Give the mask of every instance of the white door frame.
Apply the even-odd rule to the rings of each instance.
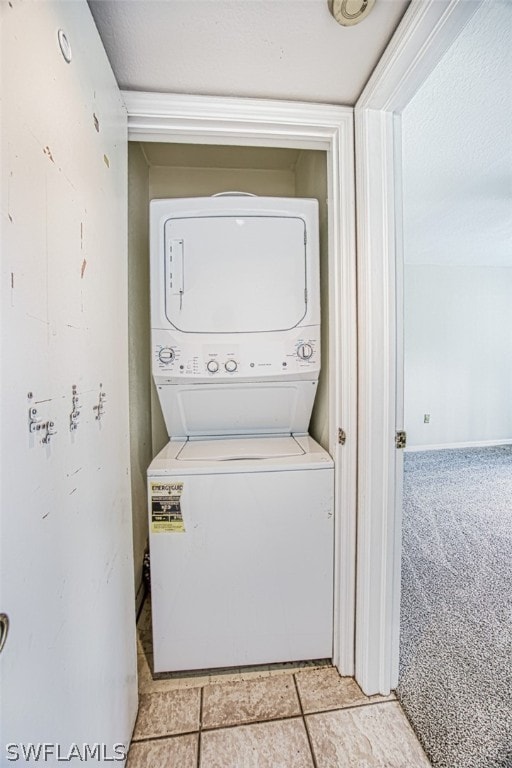
[[[128,140],[207,144],[283,147],[324,150],[327,154],[329,229],[328,239],[330,296],[329,339],[329,449],[335,461],[335,579],[333,660],[342,675],[354,675],[356,516],[357,365],[354,179],[353,154],[353,108],[273,101],[133,92],[122,92],[128,112]],[[346,445],[340,445],[338,441],[339,427],[346,433]]]
[[[402,301],[401,123],[400,115],[482,2],[478,0],[413,0],[402,21],[356,105],[355,112],[356,163],[359,385],[357,567],[356,622],[356,678],[366,694],[388,694],[398,683],[400,589],[402,452],[395,448],[395,431],[403,429],[402,332]]]

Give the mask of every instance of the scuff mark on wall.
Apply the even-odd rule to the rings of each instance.
[[[85,271],[87,265],[87,261],[84,257],[81,267],[81,278],[83,279]]]
[[[66,327],[76,330],[85,331],[89,331],[89,327],[87,326],[80,326],[71,324],[67,323],[69,324],[66,324]]]
[[[55,642],[58,637],[62,631],[66,623],[66,621],[62,621],[55,634],[51,645],[50,647],[55,647]],[[62,596],[62,591],[60,594],[61,598]]]
[[[71,495],[76,492],[77,488],[76,487],[68,494]]]
[[[81,246],[81,250],[83,250],[83,222],[81,222],[80,225],[80,236]]]
[[[29,313],[25,313],[27,317],[38,321],[46,325],[46,326],[50,326],[50,322],[41,318],[36,316]]]
[[[99,121],[95,113],[93,113],[93,119],[95,128],[98,133],[99,133],[100,130]]]
[[[113,557],[107,572],[106,577],[106,583],[109,583],[109,581],[112,575],[114,568],[115,564],[119,554],[119,550],[117,550]]]
[[[46,514],[42,516],[42,519],[45,519],[47,516],[48,518],[49,512],[46,513]]]
[[[10,213],[10,205],[11,183],[14,175],[13,170],[10,170],[8,177],[7,186],[7,206],[6,204],[7,215],[10,222],[13,223],[13,219]],[[15,157],[18,159],[18,156]]]
[[[54,163],[55,162],[51,151],[49,146],[46,146],[43,150],[44,154],[48,156],[50,160]]]
[[[105,163],[108,168],[110,167],[110,164],[108,156],[105,153],[103,157]]]

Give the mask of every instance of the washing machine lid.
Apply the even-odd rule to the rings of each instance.
[[[254,459],[266,459],[303,456],[305,452],[293,436],[287,436],[257,437],[246,437],[223,439],[190,440],[185,443],[176,458],[180,461],[226,461]]]
[[[283,331],[296,327],[305,317],[307,309],[306,249],[307,236],[305,220],[297,215],[234,215],[174,216],[165,222],[166,279],[165,313],[169,321],[176,329],[185,333],[202,333],[209,334]]]
[[[292,455],[263,458],[243,458],[241,453],[236,459],[226,460],[205,459],[187,460],[177,460],[185,446],[203,442],[223,442],[231,454],[235,452],[227,444],[243,440],[251,441],[282,441],[282,436],[222,438],[205,441],[170,441],[153,460],[148,469],[148,478],[166,479],[170,481],[176,478],[194,476],[204,476],[216,474],[255,473],[312,470],[332,470],[334,465],[331,457],[310,435],[297,435],[293,436],[285,436],[286,444],[292,448],[294,439],[300,449],[300,455]],[[246,443],[244,447],[245,457],[252,448]],[[216,449],[217,453],[222,449],[219,445]],[[200,450],[199,446],[191,450]],[[279,443],[276,442],[276,453]]]

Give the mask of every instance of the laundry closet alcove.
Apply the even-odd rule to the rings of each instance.
[[[318,199],[320,228],[321,338],[322,367],[309,433],[333,457],[335,468],[334,606],[333,661],[343,675],[354,674],[356,438],[356,330],[352,110],[347,108],[260,101],[124,92],[129,118],[129,283],[130,411],[135,570],[140,584],[143,552],[147,538],[147,504],[146,471],[152,459],[169,440],[159,402],[151,378],[149,262],[149,200],[157,198],[204,197],[233,190],[268,197],[297,197]]]

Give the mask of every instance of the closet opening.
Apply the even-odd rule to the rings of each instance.
[[[130,429],[135,577],[139,606],[144,596],[144,556],[148,542],[147,482],[146,471],[152,460],[169,441],[158,396],[151,375],[149,235],[149,201],[158,198],[208,197],[212,195],[234,191],[263,197],[312,198],[318,200],[319,218],[321,324],[321,371],[308,433],[320,446],[332,454],[330,414],[330,355],[329,328],[330,324],[328,186],[327,152],[323,150],[269,147],[147,142],[130,141],[128,156],[129,208],[128,212],[130,396]]]

